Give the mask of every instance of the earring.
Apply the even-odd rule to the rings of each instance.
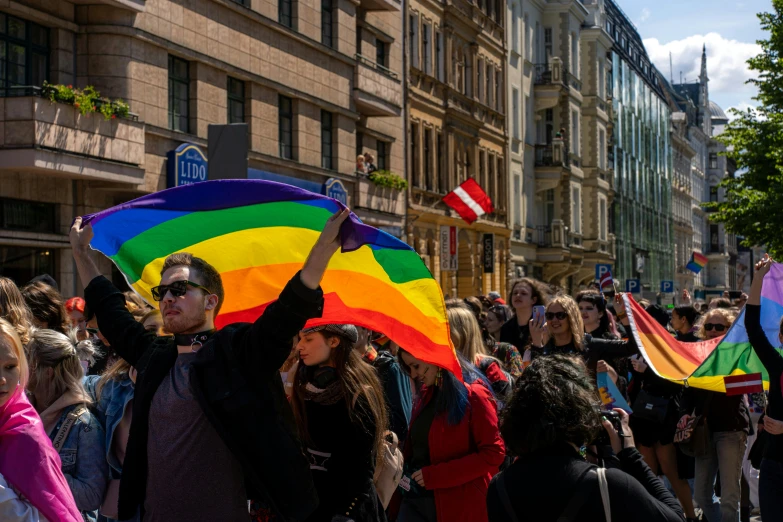
[[[442,373],[442,369],[439,368],[436,374],[434,385],[440,387],[442,387],[443,379]]]

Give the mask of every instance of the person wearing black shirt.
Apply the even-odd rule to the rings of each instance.
[[[763,281],[772,267],[773,261],[766,255],[756,266],[756,276],[753,280],[749,298],[745,308],[745,325],[751,345],[767,371],[769,376],[769,401],[764,422],[764,431],[766,431],[766,443],[761,464],[759,486],[759,494],[760,506],[765,520],[783,520],[783,453],[783,367],[783,357],[780,351],[773,346],[763,328],[761,322],[762,305],[761,298]],[[783,321],[781,321],[778,334],[778,341],[783,345]],[[768,285],[778,284],[776,280],[767,280]],[[775,306],[770,301],[766,306]]]
[[[612,521],[624,522],[683,522],[683,516],[680,506],[646,464],[636,449],[626,413],[618,409],[622,426],[622,437],[594,408],[596,391],[592,380],[581,363],[569,357],[555,355],[535,359],[520,378],[515,394],[502,415],[501,432],[509,448],[519,457],[511,466],[493,479],[487,494],[487,505],[490,522],[511,522],[525,520],[540,522],[553,522],[568,514],[565,520],[584,522],[602,522],[606,520],[595,466],[587,462],[580,454],[580,447],[592,442],[601,430],[606,430],[617,458],[607,459],[617,467],[606,470]]]
[[[529,325],[534,305],[547,305],[547,293],[543,284],[531,278],[523,278],[513,282],[508,301],[514,309],[515,315],[502,326],[500,334],[500,342],[509,343],[515,346],[522,354],[530,341],[530,332]]]

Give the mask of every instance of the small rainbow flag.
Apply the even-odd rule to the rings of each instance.
[[[693,252],[690,260],[686,266],[687,269],[695,273],[699,273],[708,263],[708,258],[702,254],[697,252]]]
[[[208,261],[221,273],[226,297],[215,323],[218,328],[236,322],[252,322],[276,299],[286,284],[302,267],[328,218],[343,206],[333,199],[284,184],[258,180],[219,180],[192,184],[161,191],[85,217],[83,222],[92,224],[95,235],[90,245],[111,259],[123,274],[132,288],[153,305],[150,289],[160,283],[160,271],[166,256],[178,252],[189,252]],[[383,333],[416,357],[449,370],[461,379],[461,371],[450,336],[444,301],[440,288],[417,253],[405,243],[384,232],[364,224],[353,213],[341,229],[342,250],[332,258],[322,282],[325,300],[323,317],[309,322],[308,326],[332,323],[350,323]]]

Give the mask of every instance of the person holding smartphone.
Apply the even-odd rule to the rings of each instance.
[[[508,303],[510,303],[514,311],[514,316],[503,325],[500,332],[500,342],[509,343],[515,346],[521,352],[526,348],[530,341],[530,330],[529,323],[535,306],[546,306],[548,299],[548,293],[546,287],[540,282],[531,278],[523,278],[512,282]]]

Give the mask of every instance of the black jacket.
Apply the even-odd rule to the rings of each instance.
[[[530,340],[530,333],[528,324],[520,326],[516,317],[513,317],[502,325],[500,335],[500,342],[505,342],[514,345],[522,354],[528,345]]]
[[[745,308],[745,325],[749,339],[756,354],[767,370],[769,381],[769,402],[766,412],[771,418],[778,420],[783,419],[783,395],[781,378],[783,374],[783,356],[769,341],[761,325],[761,306],[747,304]],[[783,435],[772,435],[768,433],[766,437],[766,444],[764,454],[764,458],[783,463]]]
[[[510,499],[511,505],[520,521],[555,522],[569,503],[576,490],[579,479],[585,471],[594,466],[581,459],[576,450],[569,446],[565,445],[534,454],[522,456],[504,472],[505,487]],[[684,518],[679,504],[644,462],[640,453],[634,448],[626,448],[618,455],[621,469],[609,469],[606,474],[613,522],[682,522]],[[576,519],[580,522],[605,522],[604,511],[596,475],[592,474],[582,479],[591,482],[587,486],[593,493],[588,496]],[[498,474],[490,484],[487,496],[488,522],[512,522],[500,498],[497,484]]]
[[[304,520],[316,508],[318,500],[293,417],[279,375],[279,369],[291,351],[293,337],[301,330],[307,319],[321,316],[323,308],[323,292],[306,288],[297,273],[284,289],[276,302],[270,305],[256,322],[229,325],[212,336],[199,351],[190,369],[190,379],[194,394],[208,419],[243,467],[247,496],[266,504],[285,520]],[[120,356],[137,369],[133,414],[119,494],[119,520],[132,518],[145,499],[147,468],[147,442],[150,406],[155,392],[176,361],[178,354],[173,337],[158,337],[146,331],[126,309],[124,296],[103,276],[92,280],[85,290],[86,302],[96,313],[100,329]]]
[[[397,435],[399,441],[406,441],[412,408],[412,403],[410,379],[402,370],[396,358],[389,351],[379,350],[376,358],[371,364],[375,368],[382,385],[385,399],[389,413],[389,429]]]

